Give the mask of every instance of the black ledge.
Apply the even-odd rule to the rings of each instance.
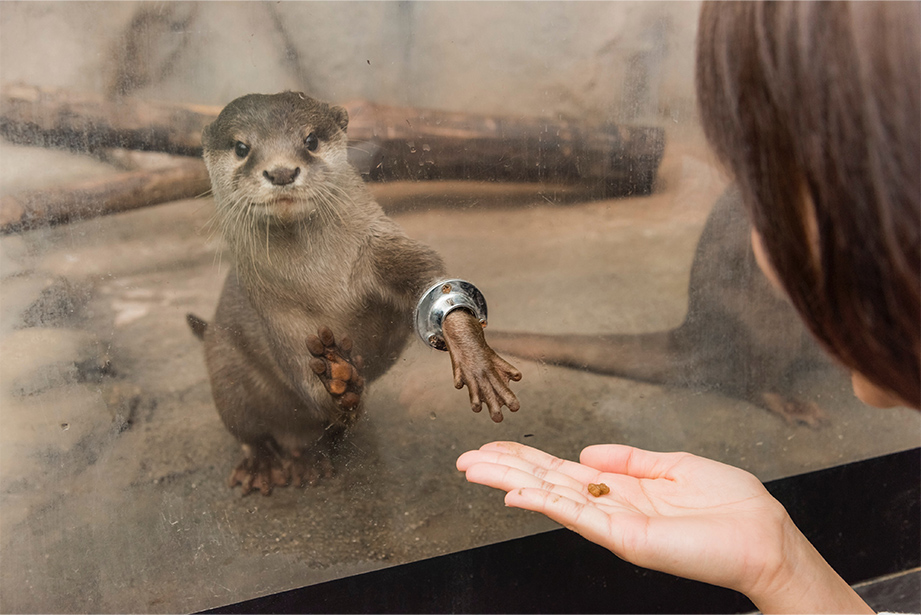
[[[728,613],[753,611],[755,607],[743,596],[736,592],[632,566],[570,531],[562,529],[257,598],[207,611],[214,613],[453,613]],[[797,525],[844,579],[851,584],[921,566],[921,447],[766,483],[769,490],[786,508]]]

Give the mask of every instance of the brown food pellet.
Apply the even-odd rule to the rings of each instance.
[[[602,483],[598,484],[590,483],[592,484],[588,484],[588,489],[589,493],[595,497],[599,497],[607,494],[610,492],[610,488],[606,484]]]

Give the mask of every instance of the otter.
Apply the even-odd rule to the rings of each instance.
[[[767,409],[790,422],[818,426],[826,415],[815,403],[798,399],[791,390],[792,378],[801,371],[831,365],[791,305],[772,285],[757,266],[750,242],[750,225],[739,191],[731,186],[717,201],[707,219],[696,248],[689,281],[687,314],[682,324],[673,329],[639,334],[587,335],[561,335],[490,331],[490,342],[496,350],[520,358],[663,385],[688,387],[700,390],[714,390]]]
[[[255,489],[267,496],[277,486],[313,484],[334,472],[329,456],[363,411],[366,386],[388,370],[407,344],[421,297],[450,290],[442,260],[434,250],[412,239],[380,208],[347,158],[348,111],[295,91],[271,95],[251,94],[232,101],[202,133],[203,155],[211,179],[218,226],[235,262],[223,286],[213,323],[188,314],[191,330],[202,340],[214,401],[223,423],[241,444],[245,455],[229,477],[229,486],[241,485],[244,495]],[[484,338],[485,315],[462,304],[443,313],[442,330],[427,341],[450,352],[456,388],[467,386],[472,409],[478,413],[485,403],[494,422],[502,421],[502,406],[516,412],[520,405],[508,382],[521,379],[521,373],[492,350]]]

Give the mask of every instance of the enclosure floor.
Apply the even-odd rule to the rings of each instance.
[[[225,483],[241,452],[214,410],[201,347],[186,325],[185,314],[212,317],[229,258],[208,226],[214,203],[205,197],[0,239],[0,351],[3,356],[0,387],[0,610],[7,612],[184,612],[208,608],[308,584],[551,529],[557,526],[541,516],[503,507],[501,493],[465,482],[454,466],[458,454],[496,439],[521,441],[572,459],[588,443],[621,442],[658,450],[687,450],[739,465],[767,480],[919,445],[921,429],[917,412],[871,410],[853,399],[847,378],[828,370],[807,375],[800,386],[830,414],[820,429],[788,424],[764,410],[717,394],[657,386],[519,360],[521,410],[498,424],[470,411],[466,392],[453,389],[449,357],[414,341],[395,366],[369,389],[366,415],[353,432],[337,475],[314,488],[280,488],[270,497],[241,497]],[[703,221],[725,184],[698,143],[670,143],[654,196],[591,202],[549,187],[454,183],[375,185],[379,198],[409,234],[433,246],[445,257],[452,275],[473,280],[490,300],[490,328],[555,332],[641,332],[676,326],[685,314],[690,263]],[[4,173],[16,173],[16,161],[36,156],[60,156],[59,169],[94,165],[74,158],[4,146]],[[106,354],[111,369],[100,373],[98,356]],[[46,316],[58,303],[60,319]],[[29,321],[29,315],[46,314],[45,321]]]

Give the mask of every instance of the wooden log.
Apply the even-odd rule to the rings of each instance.
[[[664,132],[661,128],[636,126],[599,126],[563,119],[500,117],[381,105],[361,100],[345,105],[349,111],[350,160],[368,178],[376,181],[454,179],[486,181],[568,182],[591,186],[594,196],[620,196],[651,193],[664,149]],[[90,151],[113,147],[198,156],[201,151],[201,129],[216,117],[221,108],[129,99],[114,101],[68,91],[18,85],[6,87],[0,98],[0,134],[14,142]],[[200,195],[208,190],[208,178],[202,161],[192,158],[169,168],[131,172],[68,186],[0,197],[0,232],[6,233]]]
[[[467,179],[483,181],[587,182],[597,184],[604,195],[648,194],[652,190],[665,145],[664,131],[658,127],[601,125],[558,119],[487,116],[403,107],[395,107],[357,101],[347,105],[350,114],[349,135],[352,149],[364,149],[370,159],[367,163],[369,176],[377,180]]]
[[[483,181],[545,181],[588,182],[599,185],[606,194],[645,194],[652,190],[665,142],[663,129],[655,127],[600,125],[563,119],[490,116],[381,105],[361,100],[346,105],[350,115],[349,136],[353,161],[364,174],[375,180],[471,179]],[[111,101],[87,95],[20,85],[7,88],[0,97],[0,134],[15,142],[85,149],[108,147],[151,150],[193,155],[201,153],[200,130],[219,113],[220,108],[126,99]]]
[[[193,197],[207,192],[211,188],[204,162],[195,158],[179,158],[174,165],[158,169],[126,172],[60,187],[25,192],[0,197],[0,233],[5,234],[120,212],[150,205]]]
[[[0,134],[14,143],[45,146],[87,151],[111,147],[156,151],[185,155],[201,155],[201,129],[220,113],[220,107],[149,101],[134,99],[107,100],[99,96],[58,89],[42,88],[25,85],[12,85],[4,88],[0,101]]]

